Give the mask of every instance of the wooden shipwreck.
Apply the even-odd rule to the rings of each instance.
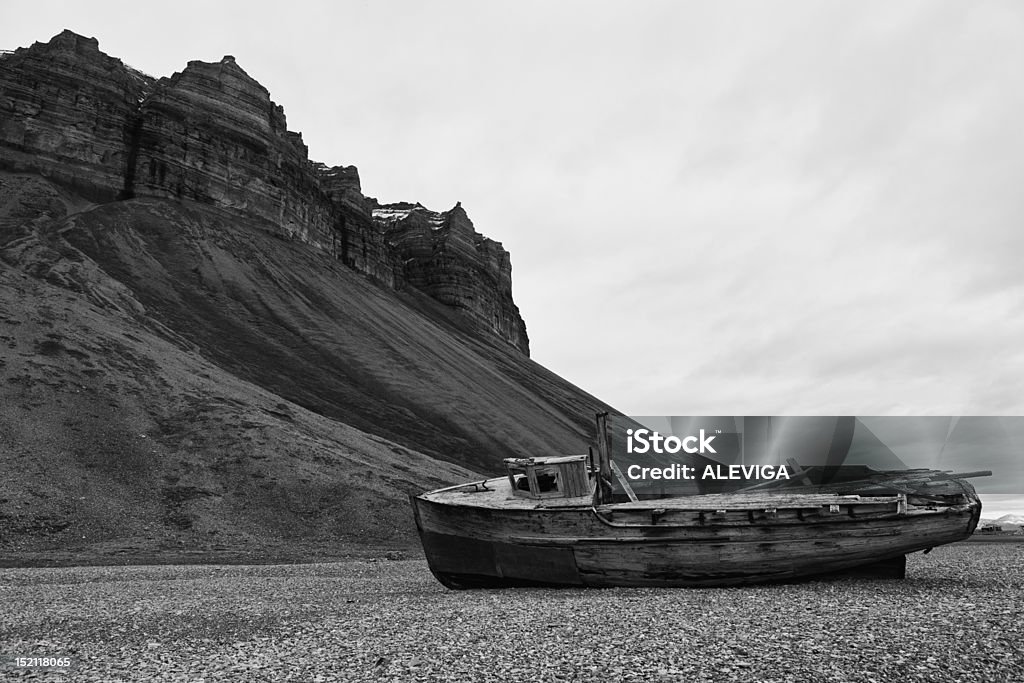
[[[414,515],[430,570],[448,588],[531,586],[713,586],[751,584],[854,571],[860,574],[903,578],[906,554],[968,538],[980,519],[981,502],[966,477],[989,475],[989,471],[957,474],[933,470],[874,471],[865,467],[833,468],[824,484],[820,468],[802,468],[791,460],[789,464],[796,476],[788,482],[764,482],[735,491],[642,500],[635,496],[611,460],[605,414],[598,416],[598,447],[586,455],[506,460],[507,476],[443,488],[412,497]],[[612,478],[619,475],[627,497],[612,495]]]

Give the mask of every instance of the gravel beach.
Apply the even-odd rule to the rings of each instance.
[[[99,681],[293,680],[298,681],[876,681],[1024,681],[1024,641],[1020,606],[1024,601],[1024,544],[959,544],[909,556],[907,580],[846,580],[728,589],[489,590],[454,592],[440,586],[421,560],[365,560],[325,564],[254,566],[169,566],[0,569],[0,653],[5,659],[0,678]],[[71,657],[75,666],[70,672],[13,666],[11,657]]]

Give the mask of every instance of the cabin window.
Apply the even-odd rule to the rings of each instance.
[[[539,498],[554,498],[577,497],[590,495],[591,491],[586,462],[586,456],[569,456],[552,458],[505,459],[511,489],[514,495],[522,497]]]
[[[551,466],[545,467],[537,467],[533,469],[533,473],[536,479],[536,489],[538,493],[545,493],[559,491],[559,471],[557,467]]]

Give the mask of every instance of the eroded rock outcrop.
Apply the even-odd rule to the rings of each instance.
[[[300,134],[288,131],[284,111],[270,99],[269,92],[238,66],[232,57],[227,56],[217,63],[193,61],[181,72],[158,81],[151,93],[142,103],[132,131],[135,160],[130,190],[133,194],[190,199],[265,218],[289,234],[321,248],[331,249],[335,228],[335,210],[320,188]]]
[[[338,214],[336,228],[340,233],[338,244],[338,257],[350,266],[394,287],[402,287],[405,283],[400,260],[386,239],[383,230],[372,220],[372,209],[375,203],[362,194],[359,175],[355,166],[329,168],[322,164],[317,164],[317,174],[321,188],[326,192]]]
[[[445,304],[466,312],[475,319],[528,355],[529,343],[524,324],[511,293],[511,262],[509,254],[500,244],[479,234],[460,203],[448,211],[439,213],[431,211],[419,204],[397,203],[375,207],[373,215],[403,265],[403,276],[406,282]]]
[[[91,199],[101,201],[113,200],[122,192],[129,161],[129,146],[125,140],[126,124],[139,108],[139,103],[152,88],[153,79],[100,52],[96,38],[86,38],[66,30],[46,43],[40,43],[0,56],[0,145],[3,167],[9,170],[34,172],[53,179]]]
[[[101,52],[97,40],[65,31],[49,41],[0,56],[0,169],[41,174],[97,202],[146,196],[210,203],[240,216],[256,218],[281,235],[306,242],[392,288],[413,287],[461,313],[528,355],[526,328],[511,295],[510,257],[500,244],[478,234],[461,206],[439,214],[413,204],[378,205],[363,194],[355,166],[328,166],[310,161],[301,134],[288,130],[283,108],[272,101],[269,92],[228,56],[215,63],[191,61],[182,72],[156,80]]]

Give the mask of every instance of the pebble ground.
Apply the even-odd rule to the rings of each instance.
[[[0,646],[0,679],[103,681],[601,681],[895,682],[1024,682],[1024,638],[1021,607],[1024,602],[1024,544],[994,545],[973,543],[949,546],[909,557],[907,580],[847,580],[725,589],[487,590],[450,592],[435,581],[422,560],[362,561],[307,565],[88,567],[45,569],[0,569]],[[19,668],[10,663],[14,657],[72,657],[72,670]]]

